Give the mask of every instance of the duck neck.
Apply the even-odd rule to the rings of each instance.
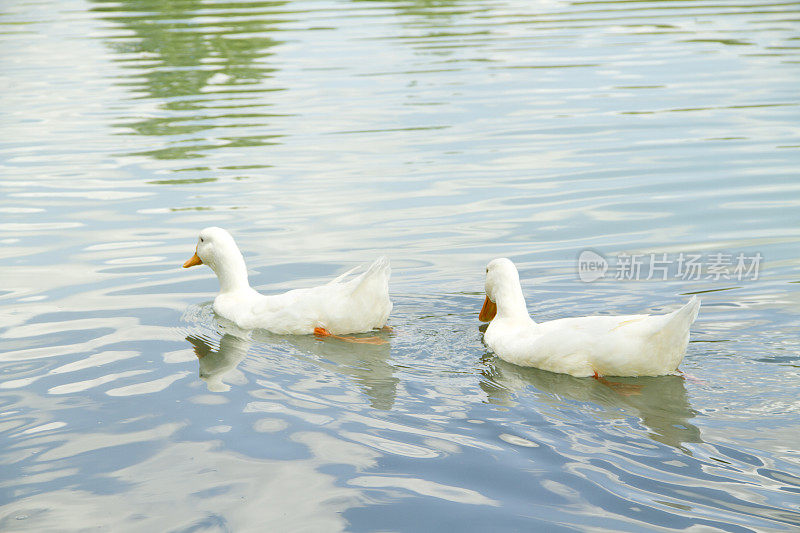
[[[495,293],[497,308],[497,313],[500,318],[513,319],[530,319],[520,283],[515,283],[511,283],[499,288]]]
[[[235,253],[230,253],[219,259],[212,267],[218,278],[220,285],[220,293],[227,293],[250,289],[249,284],[246,265],[240,252],[236,249]]]

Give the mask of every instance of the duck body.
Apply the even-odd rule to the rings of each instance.
[[[528,314],[516,268],[509,259],[495,259],[487,268],[487,299],[481,314],[482,319],[492,320],[484,334],[484,341],[497,356],[511,363],[582,377],[595,376],[656,376],[675,373],[684,356],[689,338],[689,330],[698,313],[700,302],[695,296],[680,309],[666,315],[649,315],[595,316],[567,318],[537,324]]]
[[[195,255],[183,267],[206,264],[216,273],[220,283],[220,291],[213,303],[213,311],[244,329],[262,329],[279,334],[312,334],[316,328],[323,328],[334,334],[345,334],[366,332],[385,325],[392,307],[388,291],[388,283],[391,271],[388,259],[383,256],[369,266],[361,274],[353,275],[355,268],[322,286],[298,289],[275,295],[263,295],[250,287],[244,260],[231,235],[224,229],[212,227],[203,230],[200,235]]]

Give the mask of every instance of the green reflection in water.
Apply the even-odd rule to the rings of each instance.
[[[273,48],[282,42],[272,37],[278,24],[287,22],[274,15],[286,2],[213,3],[196,0],[167,1],[127,0],[113,3],[96,1],[92,11],[101,14],[102,19],[127,31],[103,39],[116,56],[114,60],[125,68],[136,71],[127,79],[119,80],[119,84],[130,88],[138,98],[160,99],[158,116],[141,119],[124,117],[116,124],[135,134],[147,136],[185,136],[212,129],[233,127],[249,134],[214,139],[178,138],[169,141],[169,146],[131,154],[159,159],[181,159],[203,157],[203,151],[221,148],[273,145],[280,135],[253,135],[253,129],[265,127],[275,115],[259,111],[272,104],[263,100],[263,93],[282,89],[258,86],[277,71],[263,61],[274,53]]]

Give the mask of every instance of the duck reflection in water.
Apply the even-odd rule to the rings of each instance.
[[[338,338],[286,335],[277,335],[259,330],[248,332],[220,321],[219,327],[224,331],[217,347],[212,346],[215,342],[200,335],[190,335],[185,338],[193,347],[199,363],[199,377],[206,382],[210,391],[221,392],[229,390],[230,386],[222,380],[237,371],[236,367],[244,358],[254,344],[289,346],[288,354],[300,358],[305,362],[310,362],[326,370],[334,371],[352,379],[367,397],[372,407],[377,409],[388,410],[394,405],[399,379],[394,376],[395,368],[390,362],[389,330],[374,333],[387,342],[377,344],[373,342],[361,343],[347,342]]]
[[[206,382],[209,391],[216,392],[224,392],[230,390],[230,385],[222,381],[224,377],[235,370],[240,361],[247,355],[251,345],[251,341],[225,332],[219,341],[218,349],[214,348],[209,341],[198,335],[190,335],[185,338],[192,345],[199,364],[199,377]]]
[[[513,399],[516,393],[528,387],[533,387],[536,400],[560,409],[574,408],[570,403],[574,401],[592,403],[603,408],[603,416],[610,419],[636,416],[648,429],[648,436],[655,441],[678,448],[687,453],[682,443],[702,443],[700,429],[688,421],[696,415],[696,411],[690,405],[684,379],[679,376],[616,378],[608,383],[591,378],[578,378],[568,375],[527,367],[520,367],[506,362],[490,354],[483,356],[485,367],[481,372],[486,379],[481,381],[481,388],[487,393],[489,403],[509,406],[518,403]]]

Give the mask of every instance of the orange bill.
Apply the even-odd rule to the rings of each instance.
[[[188,260],[183,264],[183,268],[187,268],[198,265],[203,265],[202,261],[199,257],[195,251],[195,254]]]
[[[487,295],[478,317],[480,321],[487,322],[491,321],[497,314],[497,308],[496,303],[490,300]]]

